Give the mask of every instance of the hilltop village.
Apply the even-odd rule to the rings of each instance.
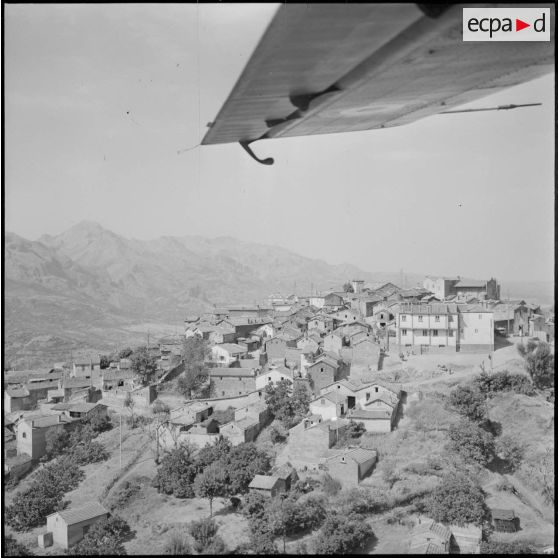
[[[169,518],[156,521],[172,526],[174,543],[184,552],[192,543],[199,553],[266,553],[272,549],[291,553],[364,551],[372,553],[477,553],[492,546],[505,553],[507,545],[528,544],[517,535],[521,513],[527,525],[541,515],[548,525],[534,529],[539,549],[552,543],[548,537],[550,500],[525,504],[525,476],[513,478],[486,464],[516,459],[501,451],[490,408],[489,389],[504,391],[520,405],[527,396],[545,408],[553,398],[553,370],[541,379],[528,366],[535,358],[554,358],[554,314],[523,300],[501,300],[499,282],[427,277],[422,286],[402,288],[390,283],[375,286],[351,279],[341,289],[305,296],[272,295],[261,306],[216,306],[210,314],[184,317],[184,334],[110,355],[93,354],[40,371],[4,372],[4,474],[10,486],[7,520],[11,535],[37,553],[48,555],[67,548],[81,553],[97,528],[150,494],[153,508],[166,509],[160,493],[209,506],[210,543],[197,540],[198,526],[180,530]],[[453,466],[442,443],[449,436],[456,459],[465,459],[460,471],[481,467],[488,487],[506,481],[510,489],[486,491],[477,503],[482,513],[463,517],[423,502],[436,490],[454,490],[455,479],[444,476]],[[25,501],[36,477],[69,456],[86,468],[83,484],[69,482],[51,505],[43,503],[31,519]],[[168,543],[157,526],[141,523],[139,512],[126,518],[137,534],[114,542],[129,553],[142,553],[149,528],[160,546]],[[313,510],[300,526],[286,526],[283,504],[303,515],[303,509]],[[458,446],[475,445],[474,436],[482,438],[485,456],[468,458]],[[352,532],[347,543],[321,540],[323,533]],[[266,523],[253,509],[279,514],[280,528]],[[479,382],[496,376],[504,387],[478,388]],[[76,496],[65,510],[58,505],[66,491]],[[214,505],[223,511],[218,521],[212,519]],[[200,511],[189,510],[193,524],[200,519]],[[82,444],[98,449],[94,457]],[[474,484],[466,496],[482,490]],[[147,546],[151,552],[162,553],[162,548]],[[518,462],[505,471],[520,471]],[[459,491],[468,484],[460,476]],[[533,455],[547,457],[536,448]]]

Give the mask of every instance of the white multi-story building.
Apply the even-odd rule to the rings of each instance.
[[[418,350],[422,353],[429,352],[481,352],[485,351],[492,352],[494,347],[494,327],[492,311],[480,305],[474,305],[446,303],[437,303],[433,304],[401,304],[396,317],[396,338],[401,352],[409,349]]]

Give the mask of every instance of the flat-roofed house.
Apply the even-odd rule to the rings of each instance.
[[[92,502],[84,506],[71,508],[56,512],[47,516],[47,532],[52,532],[53,542],[63,548],[67,549],[79,542],[87,533],[94,524],[108,517],[108,512],[99,502]]]
[[[362,479],[369,474],[377,460],[377,451],[363,448],[349,448],[333,453],[335,454],[325,459],[325,466],[330,476],[340,482],[345,486],[358,486]]]

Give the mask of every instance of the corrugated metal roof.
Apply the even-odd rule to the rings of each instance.
[[[71,508],[57,512],[67,525],[71,525],[95,518],[108,513],[108,512],[99,502],[93,502],[78,508]],[[54,513],[49,515],[55,515]]]

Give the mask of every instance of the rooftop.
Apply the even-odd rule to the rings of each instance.
[[[219,344],[214,346],[214,348],[220,348],[226,351],[230,354],[242,354],[247,352],[246,347],[244,347],[234,343],[222,343],[224,344]]]
[[[493,519],[506,520],[511,520],[515,519],[515,515],[514,510],[506,509],[491,509],[491,514]]]
[[[255,377],[257,367],[251,368],[233,367],[235,368],[219,367],[208,369],[209,377]]]
[[[56,512],[64,521],[67,525],[71,525],[95,518],[108,513],[108,512],[99,502],[93,502],[78,508],[71,508]],[[55,514],[50,514],[49,517]]]
[[[279,480],[279,478],[275,476],[256,475],[249,485],[249,488],[252,488],[266,490],[272,490],[275,486]]]

